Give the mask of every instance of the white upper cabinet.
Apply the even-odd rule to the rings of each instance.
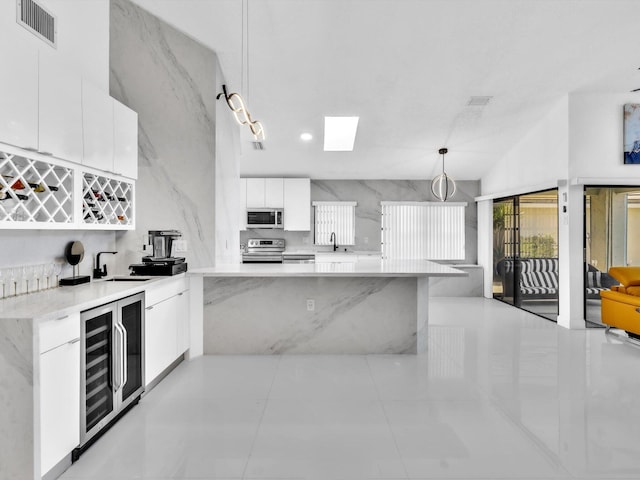
[[[88,81],[82,81],[83,137],[84,151],[82,163],[87,166],[106,171],[113,171],[114,145],[114,118],[113,101],[110,96]]]
[[[283,189],[283,178],[246,178],[246,208],[283,208],[284,204]]]
[[[265,208],[284,208],[283,187],[283,178],[265,178]]]
[[[265,208],[265,183],[264,178],[246,178],[246,208]]]
[[[310,182],[310,178],[285,178],[283,182],[284,192],[284,229],[291,231],[310,231],[311,227]]]
[[[113,171],[118,175],[136,179],[138,172],[138,116],[136,112],[117,101],[113,99],[114,137]]]
[[[15,45],[11,43],[0,42],[0,59],[2,57],[3,71],[0,75],[0,142],[31,150],[38,150],[38,54],[37,49],[26,44]]]
[[[54,57],[41,54],[39,64],[39,111],[38,134],[38,150],[42,153],[50,154],[56,157],[74,162],[81,163],[83,155],[82,130],[82,108],[81,77],[71,69],[59,63]]]

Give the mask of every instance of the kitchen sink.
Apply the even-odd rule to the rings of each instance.
[[[104,281],[121,282],[129,281],[138,282],[147,281],[151,279],[147,277],[145,277],[126,276],[128,277],[115,277],[108,279]]]

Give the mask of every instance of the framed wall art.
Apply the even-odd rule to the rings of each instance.
[[[624,140],[624,164],[640,164],[640,104],[624,104],[624,125],[623,130]]]

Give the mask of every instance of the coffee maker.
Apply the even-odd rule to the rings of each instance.
[[[187,264],[184,257],[173,257],[173,248],[174,240],[179,239],[182,235],[180,231],[176,230],[153,230],[148,232],[148,241],[146,246],[150,245],[152,249],[152,255],[142,257],[142,264],[133,264],[129,267],[132,271],[131,275],[141,275],[160,276],[175,275],[187,271]]]

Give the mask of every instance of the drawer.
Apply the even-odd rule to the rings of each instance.
[[[75,340],[79,340],[80,336],[80,312],[76,312],[56,319],[46,321],[40,324],[39,329],[39,352],[43,353],[64,344]]]
[[[183,277],[174,279],[163,282],[159,285],[149,286],[145,294],[145,307],[149,307],[178,294],[188,289],[189,285],[186,277]]]

